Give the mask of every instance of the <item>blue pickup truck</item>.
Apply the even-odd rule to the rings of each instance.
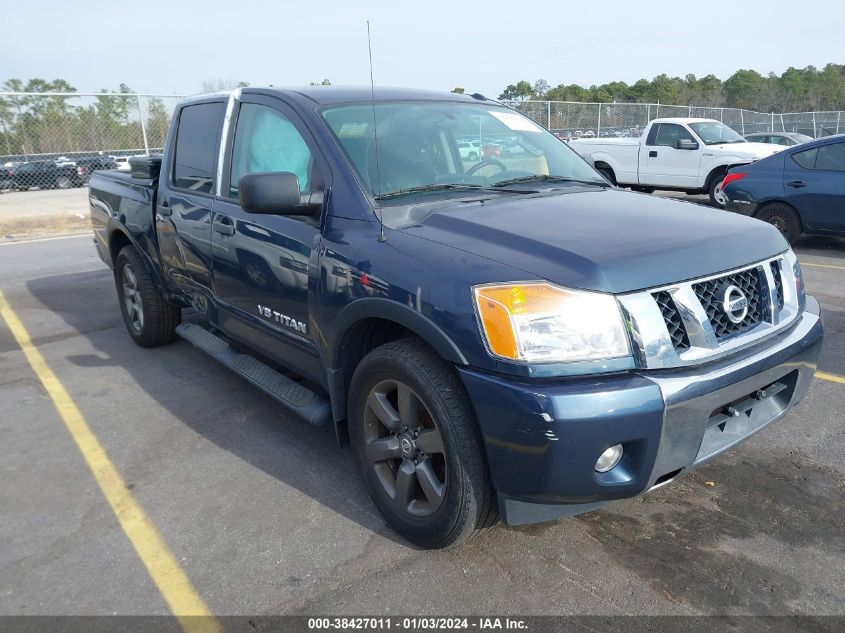
[[[350,446],[372,500],[395,530],[418,546],[433,548],[456,544],[501,520],[522,525],[582,513],[665,485],[782,417],[807,393],[823,340],[818,302],[805,294],[799,264],[782,235],[770,224],[730,213],[618,190],[555,136],[513,110],[483,97],[397,89],[313,87],[300,89],[248,89],[187,99],[176,107],[163,156],[133,158],[131,172],[96,172],[90,182],[91,215],[98,253],[114,272],[117,294],[129,335],[139,346],[154,347],[182,337],[276,399],[287,411],[311,423],[333,425],[339,442]],[[459,150],[460,142],[498,150],[471,156]]]

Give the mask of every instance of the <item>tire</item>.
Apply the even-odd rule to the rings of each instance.
[[[801,222],[799,217],[792,207],[783,203],[772,203],[762,208],[755,216],[757,218],[771,224],[776,227],[790,244],[794,244],[799,238],[802,232]]]
[[[132,245],[127,245],[119,253],[115,263],[114,275],[122,316],[127,329],[134,342],[143,347],[156,347],[173,341],[176,337],[175,330],[181,320],[181,309],[167,302],[158,290],[143,260]]]
[[[655,190],[654,188],[635,185],[636,186],[631,186],[631,190],[634,191],[646,194],[653,194]]]
[[[453,369],[419,339],[409,338],[384,344],[369,353],[357,366],[351,382],[348,412],[350,437],[354,455],[365,484],[374,502],[390,525],[406,539],[423,548],[442,548],[462,543],[497,521],[497,509],[494,491],[489,480],[481,437],[463,387]]]
[[[470,152],[468,156],[469,160],[477,160],[478,158],[478,154],[475,152]]]
[[[60,189],[68,189],[72,187],[71,179],[65,176],[60,176],[56,178],[55,186]]]
[[[726,172],[719,172],[712,176],[708,186],[708,193],[711,205],[725,210],[727,201],[724,194],[721,189],[721,183],[725,176]]]

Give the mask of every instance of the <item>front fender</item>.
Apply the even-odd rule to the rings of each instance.
[[[375,297],[366,297],[354,301],[341,310],[332,324],[327,351],[326,365],[330,368],[339,369],[344,337],[356,323],[369,318],[378,318],[394,322],[413,332],[427,343],[446,361],[461,365],[467,365],[468,361],[457,345],[437,324],[417,310],[395,300]]]

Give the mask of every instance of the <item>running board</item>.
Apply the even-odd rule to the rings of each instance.
[[[260,389],[279,402],[288,410],[313,425],[322,426],[332,419],[331,405],[328,401],[307,388],[251,356],[235,349],[225,340],[199,325],[185,322],[176,327],[176,334],[210,356]]]

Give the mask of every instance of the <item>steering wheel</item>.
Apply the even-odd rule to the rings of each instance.
[[[486,159],[477,163],[465,171],[465,175],[469,176],[473,175],[478,171],[484,167],[489,166],[493,166],[498,168],[500,172],[504,172],[508,169],[506,165],[500,161],[495,159]]]

